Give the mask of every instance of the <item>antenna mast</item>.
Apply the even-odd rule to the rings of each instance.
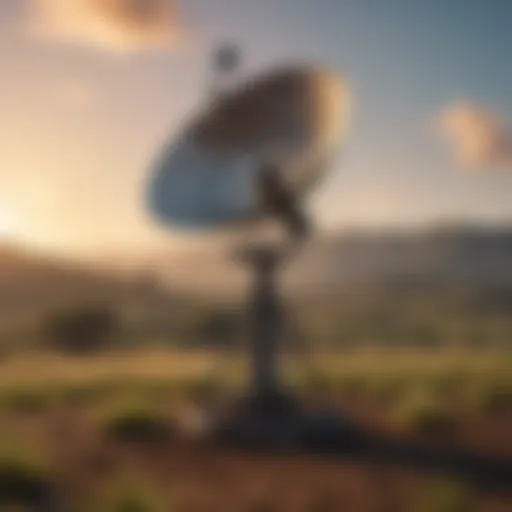
[[[217,98],[227,87],[234,77],[236,72],[239,70],[242,59],[240,48],[236,44],[229,42],[219,44],[215,48],[212,57],[213,80],[212,91],[212,95]]]

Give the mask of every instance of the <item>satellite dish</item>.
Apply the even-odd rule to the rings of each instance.
[[[348,119],[348,95],[343,83],[332,72],[312,67],[295,67],[278,69],[245,81],[233,91],[215,98],[206,109],[186,125],[178,139],[164,149],[151,174],[148,198],[150,212],[159,223],[171,229],[221,229],[271,218],[279,218],[292,227],[298,204],[327,171],[327,167],[339,146]],[[221,49],[218,56],[219,66],[231,68],[236,59],[229,49]]]
[[[330,71],[311,66],[298,66],[277,69],[242,82],[234,89],[214,97],[205,109],[185,125],[176,141],[164,148],[152,171],[148,189],[148,206],[153,217],[164,227],[171,229],[216,230],[278,220],[293,241],[301,241],[308,232],[308,224],[301,207],[302,200],[324,176],[338,149],[348,121],[348,95],[344,84]],[[277,291],[277,272],[288,252],[278,246],[253,245],[242,251],[243,259],[254,271],[255,279],[250,309],[252,341],[252,389],[246,410],[242,415],[252,425],[261,421],[266,429],[275,427],[276,439],[283,439],[281,416],[276,419],[275,411],[289,410],[286,399],[281,401],[277,375],[276,355],[282,327],[282,310]],[[229,47],[221,47],[216,54],[215,64],[218,72],[230,72],[237,67],[238,52]],[[224,431],[238,430],[239,416],[232,423],[226,422]]]

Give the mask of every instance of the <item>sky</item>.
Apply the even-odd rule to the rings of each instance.
[[[190,111],[204,99],[209,85],[211,49],[221,41],[235,41],[245,53],[241,75],[292,62],[313,62],[332,67],[349,85],[354,103],[352,125],[341,156],[311,203],[318,226],[331,231],[356,228],[391,229],[449,222],[512,224],[512,3],[508,0],[105,0],[0,0],[0,239],[16,239],[33,246],[68,252],[114,251],[141,254],[181,240],[155,227],[144,210],[142,188],[157,150],[166,141],[178,133]]]

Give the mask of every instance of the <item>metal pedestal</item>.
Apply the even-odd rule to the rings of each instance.
[[[248,394],[237,401],[228,411],[224,411],[213,423],[212,433],[215,440],[230,445],[263,449],[282,450],[329,451],[337,446],[339,448],[351,442],[352,431],[344,420],[338,416],[330,413],[307,414],[280,383],[278,377],[278,359],[279,343],[282,338],[284,329],[284,309],[279,297],[278,288],[278,271],[286,255],[273,248],[258,248],[244,251],[243,261],[253,269],[254,279],[252,297],[249,305],[251,337],[251,384]]]

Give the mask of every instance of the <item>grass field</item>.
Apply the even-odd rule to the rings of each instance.
[[[243,386],[244,363],[236,356],[219,356],[207,352],[147,351],[82,358],[43,354],[13,356],[0,361],[0,510],[113,511],[400,511],[512,511],[512,493],[482,491],[448,477],[424,476],[403,467],[385,467],[346,460],[325,461],[302,458],[252,456],[191,445],[177,429],[176,418],[184,405],[229,397]],[[426,440],[434,445],[455,446],[478,453],[512,457],[512,357],[494,353],[399,353],[374,351],[286,360],[284,370],[288,385],[312,407],[319,404],[344,412],[364,427],[391,436]]]

